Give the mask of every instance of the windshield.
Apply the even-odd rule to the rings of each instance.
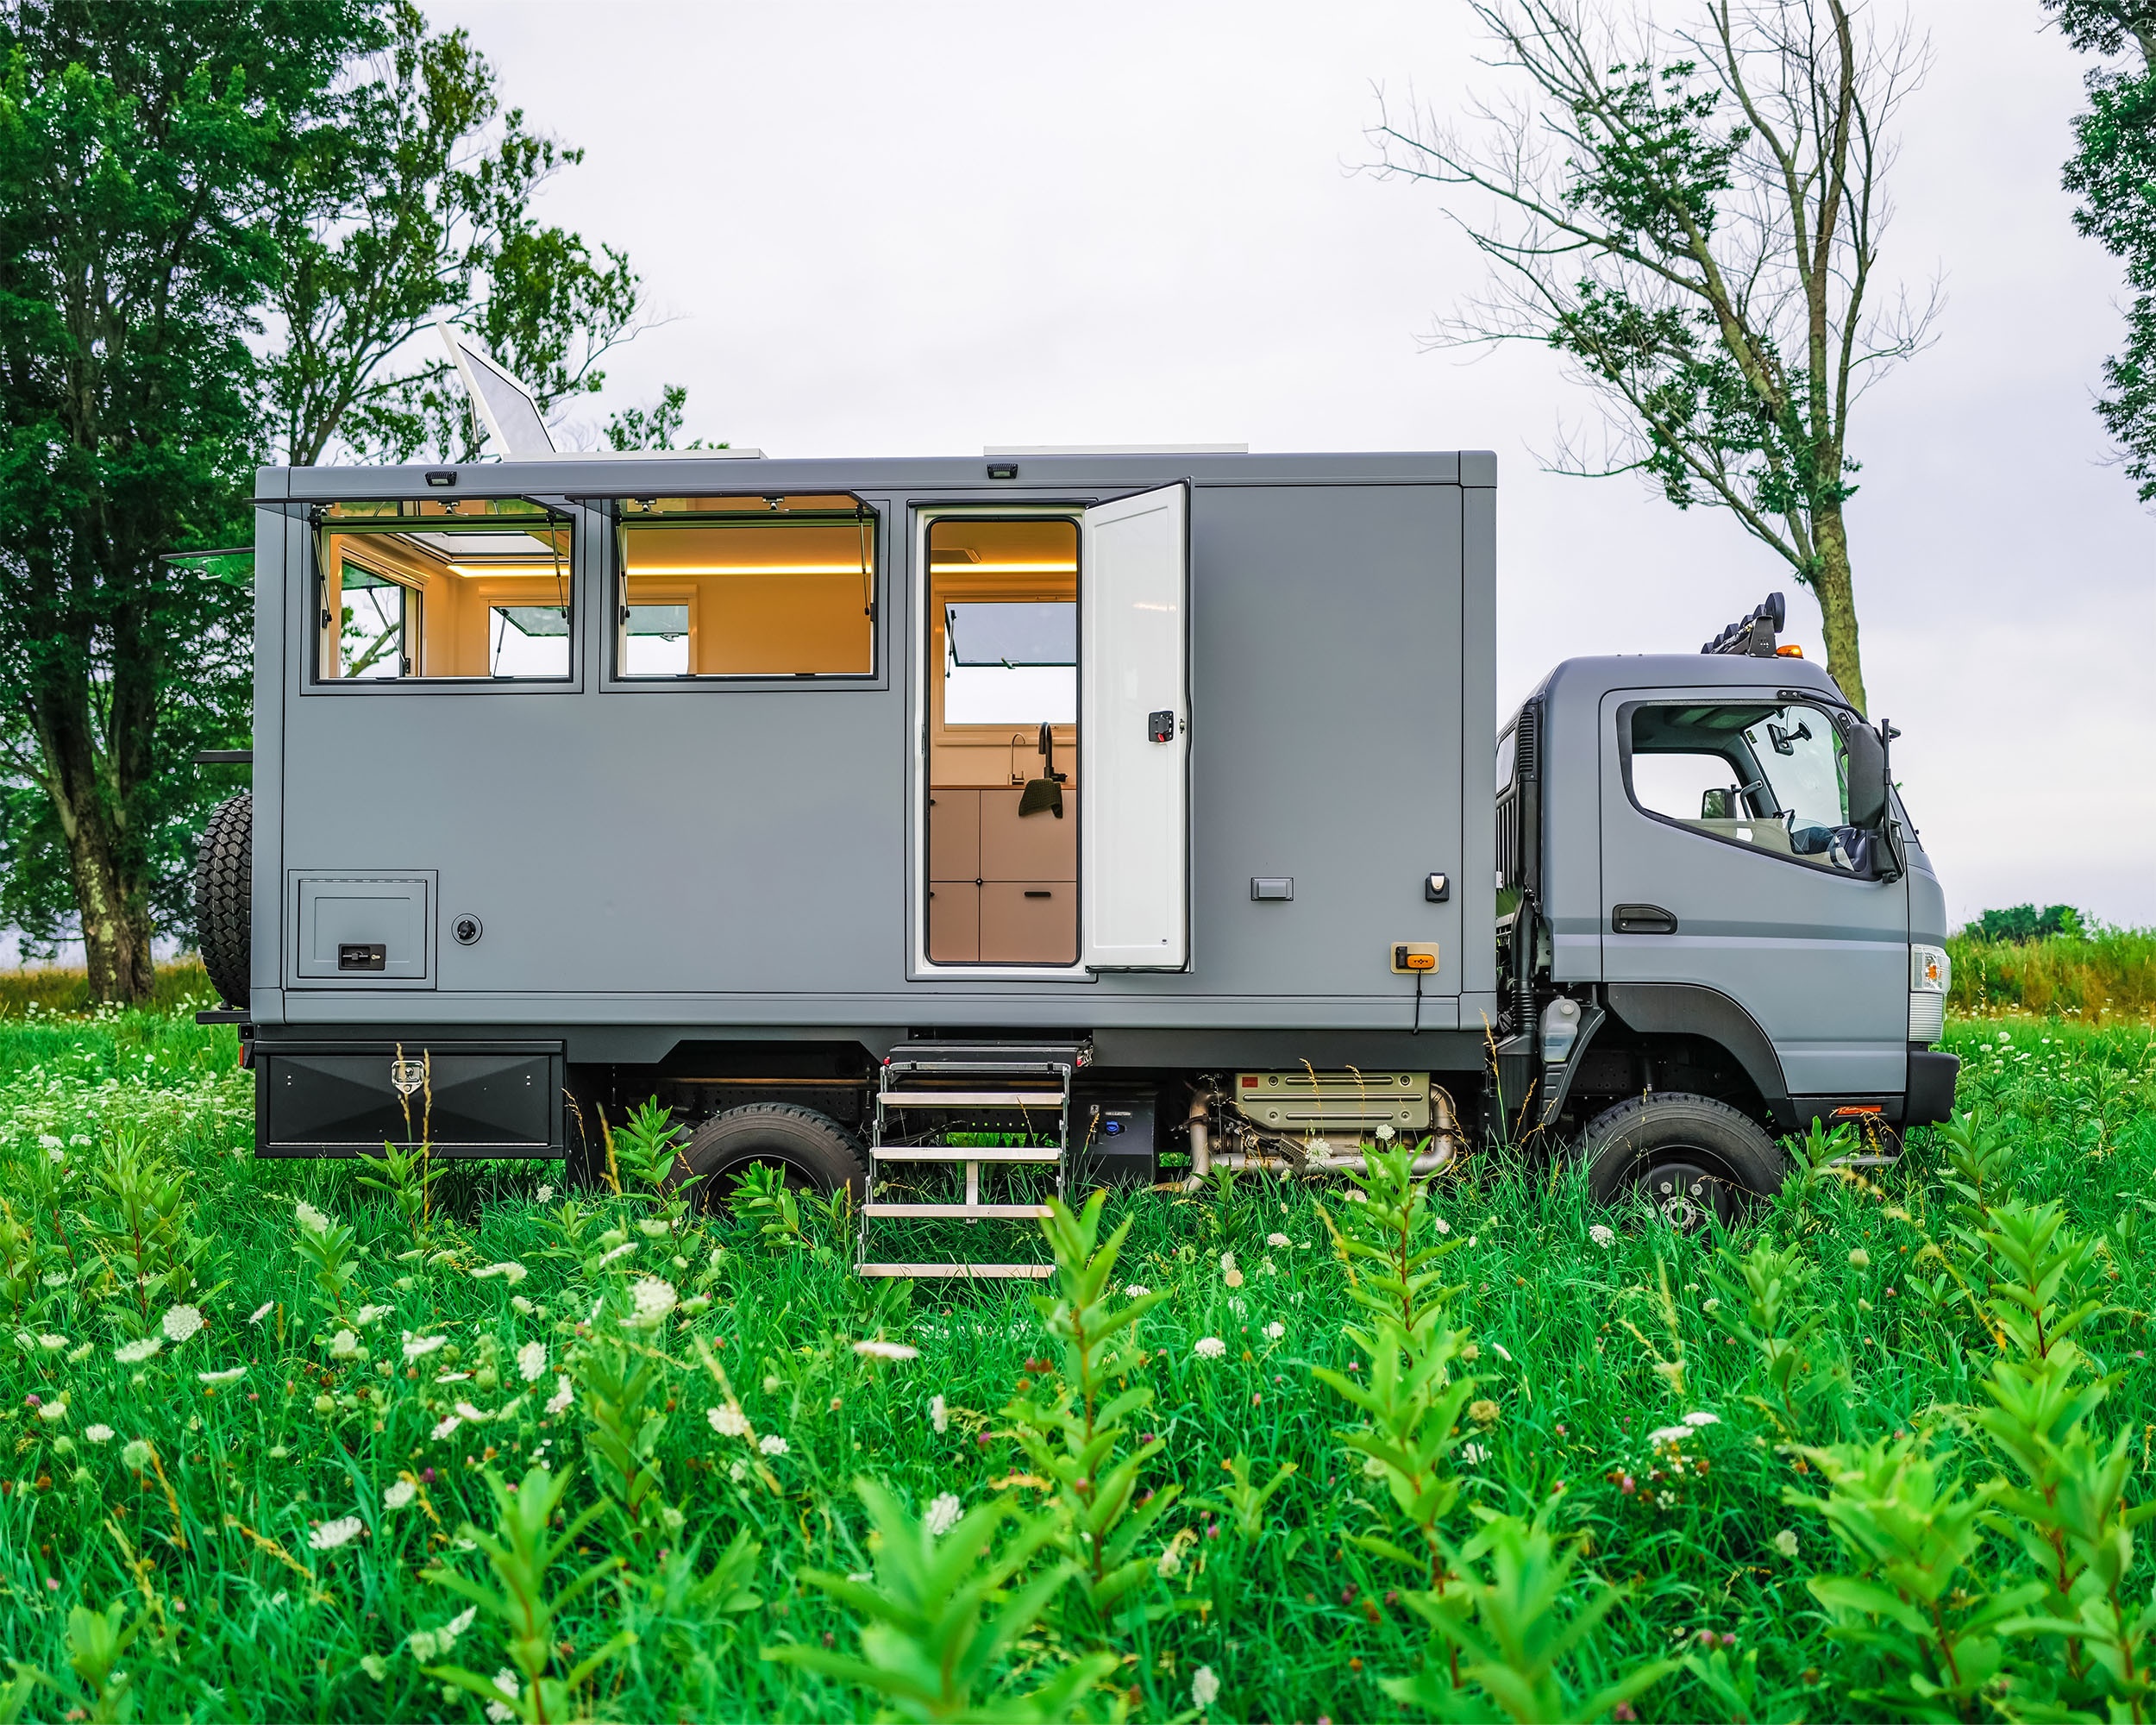
[[[1848,825],[1848,761],[1837,718],[1823,707],[1802,703],[1771,706],[1754,701],[1639,706],[1632,713],[1630,776],[1634,800],[1642,809],[1707,832],[1825,867],[1851,869],[1855,835]]]

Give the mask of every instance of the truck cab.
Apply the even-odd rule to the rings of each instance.
[[[1639,1183],[1676,1218],[1779,1183],[1770,1135],[1853,1126],[1861,1156],[1886,1156],[1901,1129],[1948,1118],[1959,1062],[1938,1051],[1948,976],[1944,893],[1887,771],[1889,730],[1870,727],[1822,669],[1774,641],[1784,613],[1779,594],[1697,654],[1585,657],[1559,664],[1501,729],[1496,758],[1501,957],[1511,988],[1497,1081],[1509,1126],[1578,1145],[1603,1197]]]

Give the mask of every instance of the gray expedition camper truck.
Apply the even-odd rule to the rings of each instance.
[[[219,811],[197,871],[203,948],[258,1075],[258,1154],[347,1157],[425,1137],[442,1156],[586,1157],[601,1123],[655,1095],[693,1129],[685,1160],[718,1193],[755,1162],[862,1196],[862,1269],[874,1274],[1023,1273],[990,1239],[1069,1181],[1200,1176],[1212,1166],[1324,1168],[1387,1136],[1420,1144],[1428,1168],[1484,1132],[1582,1153],[1603,1197],[1640,1187],[1680,1224],[1778,1183],[1777,1134],[1849,1119],[1893,1128],[1946,1117],[1956,1062],[1937,1052],[1946,975],[1942,892],[1886,777],[1885,746],[1815,665],[1777,645],[1778,598],[1699,652],[1568,661],[1499,729],[1495,711],[1495,461],[1489,453],[1287,455],[1195,451],[1010,454],[975,460],[782,461],[726,452],[607,458],[547,454],[454,467],[265,469],[257,496],[258,661],[252,793]]]

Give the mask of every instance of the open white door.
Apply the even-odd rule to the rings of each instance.
[[[1082,823],[1081,897],[1084,965],[1094,970],[1182,970],[1188,963],[1188,485],[1180,483],[1088,509],[1084,515],[1080,596],[1081,762]]]

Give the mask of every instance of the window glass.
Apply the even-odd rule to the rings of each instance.
[[[874,674],[876,518],[849,496],[630,499],[624,505],[617,534],[620,586],[617,663],[621,676],[856,677]]]
[[[571,530],[566,518],[524,499],[431,499],[342,502],[323,506],[317,518],[318,680],[336,681],[438,679],[567,679],[571,671]]]
[[[1499,738],[1496,749],[1495,778],[1496,790],[1501,794],[1512,784],[1517,743],[1517,724]]]
[[[1839,724],[1826,709],[1804,704],[1717,703],[1639,706],[1631,714],[1631,793],[1640,808],[1710,834],[1821,867],[1850,870],[1852,854],[1862,849],[1847,821],[1847,759]]]
[[[943,721],[950,724],[1074,724],[1077,712],[1077,608],[1075,600],[948,603],[944,605],[946,654]]]

